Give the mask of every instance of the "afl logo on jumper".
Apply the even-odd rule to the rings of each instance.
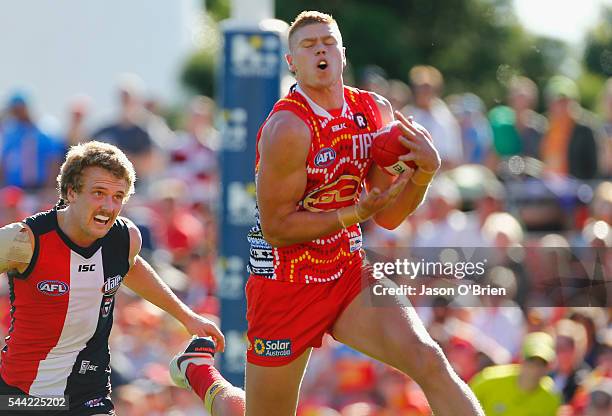
[[[37,283],[37,289],[42,293],[49,296],[60,296],[65,294],[69,292],[69,287],[67,283],[61,281],[53,280],[47,280]]]
[[[316,155],[314,161],[315,165],[322,168],[330,166],[334,162],[336,158],[336,154],[335,150],[329,147],[327,147],[320,150]]]

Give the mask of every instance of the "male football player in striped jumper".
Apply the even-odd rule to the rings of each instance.
[[[61,202],[53,209],[0,228],[0,273],[7,272],[10,292],[11,310],[11,325],[0,360],[0,395],[68,396],[70,410],[59,414],[74,415],[114,415],[110,394],[110,358],[108,340],[113,320],[114,296],[122,283],[179,320],[191,334],[213,337],[221,350],[224,346],[224,338],[214,323],[196,314],[177,298],[146,261],[139,256],[141,237],[137,228],[129,219],[119,216],[123,205],[134,191],[135,172],[132,164],[118,148],[106,143],[90,142],[70,148],[57,179]]]

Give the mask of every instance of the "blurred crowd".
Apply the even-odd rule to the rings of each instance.
[[[399,258],[415,247],[488,247],[487,285],[507,289],[507,295],[467,304],[444,297],[411,299],[429,332],[439,342],[459,376],[471,384],[480,399],[493,410],[522,403],[551,411],[544,414],[601,416],[612,414],[612,319],[607,278],[612,275],[612,78],[602,90],[599,115],[581,107],[579,89],[571,79],[556,75],[545,83],[542,91],[528,78],[518,76],[507,81],[507,98],[489,109],[477,95],[468,93],[445,96],[443,75],[433,66],[416,66],[409,72],[407,82],[388,79],[380,68],[367,68],[357,86],[377,92],[429,130],[444,162],[423,204],[400,228],[389,232],[369,223],[364,226],[366,248],[387,258]],[[33,97],[20,90],[13,93],[0,112],[0,224],[8,224],[56,204],[55,178],[68,146],[91,138],[112,143],[124,150],[134,164],[138,175],[137,191],[123,212],[140,227],[143,237],[143,254],[181,298],[197,311],[218,321],[220,316],[216,277],[217,217],[220,190],[218,157],[222,137],[215,127],[215,102],[199,95],[169,119],[163,104],[148,96],[143,82],[135,75],[125,75],[118,84],[116,117],[103,124],[91,126],[92,101],[84,95],[73,98],[61,128],[47,126],[43,116],[31,113]],[[111,344],[115,404],[119,415],[201,415],[206,413],[194,394],[172,386],[166,369],[169,358],[182,348],[189,335],[169,317],[126,290],[119,293]],[[427,402],[416,384],[397,372],[327,338],[322,348],[314,352],[303,384],[299,414],[305,416],[429,415]],[[6,279],[0,283],[0,335],[6,334],[10,321]]]

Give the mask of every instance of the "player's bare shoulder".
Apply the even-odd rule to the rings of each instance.
[[[369,93],[372,98],[377,106],[380,112],[383,126],[394,120],[392,104],[386,98],[379,94],[370,91]]]
[[[309,128],[303,120],[293,113],[289,111],[278,111],[271,116],[266,122],[263,128],[258,150],[263,157],[272,155],[276,159],[293,159],[297,156],[303,156],[304,161],[310,147],[311,136]]]
[[[0,273],[15,270],[22,272],[27,268],[32,258],[35,247],[35,239],[31,229],[25,223],[12,223],[0,228]]]

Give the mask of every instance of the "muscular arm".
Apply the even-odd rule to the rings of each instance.
[[[298,203],[303,196],[307,183],[306,161],[310,146],[310,132],[305,123],[292,113],[285,111],[280,111],[272,116],[265,125],[259,143],[260,160],[257,181],[257,200],[260,213],[260,220],[264,237],[271,245],[279,247],[313,240],[329,234],[342,228],[335,211],[314,213],[306,211],[297,211]]]
[[[424,198],[428,185],[420,186],[410,182],[399,195],[396,200],[374,215],[374,221],[380,226],[387,229],[395,229],[420,205]],[[393,177],[383,172],[378,166],[373,165],[366,179],[365,185],[368,192],[375,187],[384,190],[390,186],[397,177]],[[383,97],[373,94],[376,103],[380,111],[383,125],[387,124],[394,120],[393,110],[390,103]]]
[[[4,273],[12,270],[16,270],[21,273],[27,269],[34,251],[34,238],[32,233],[27,225],[19,223],[13,223],[0,228],[0,273]]]
[[[183,324],[190,333],[202,336],[211,335],[215,340],[219,350],[224,350],[224,338],[214,323],[198,315],[179,299],[149,264],[139,254],[142,240],[138,228],[129,221],[130,243],[130,263],[131,267],[123,282],[129,288],[143,298],[167,312]]]

